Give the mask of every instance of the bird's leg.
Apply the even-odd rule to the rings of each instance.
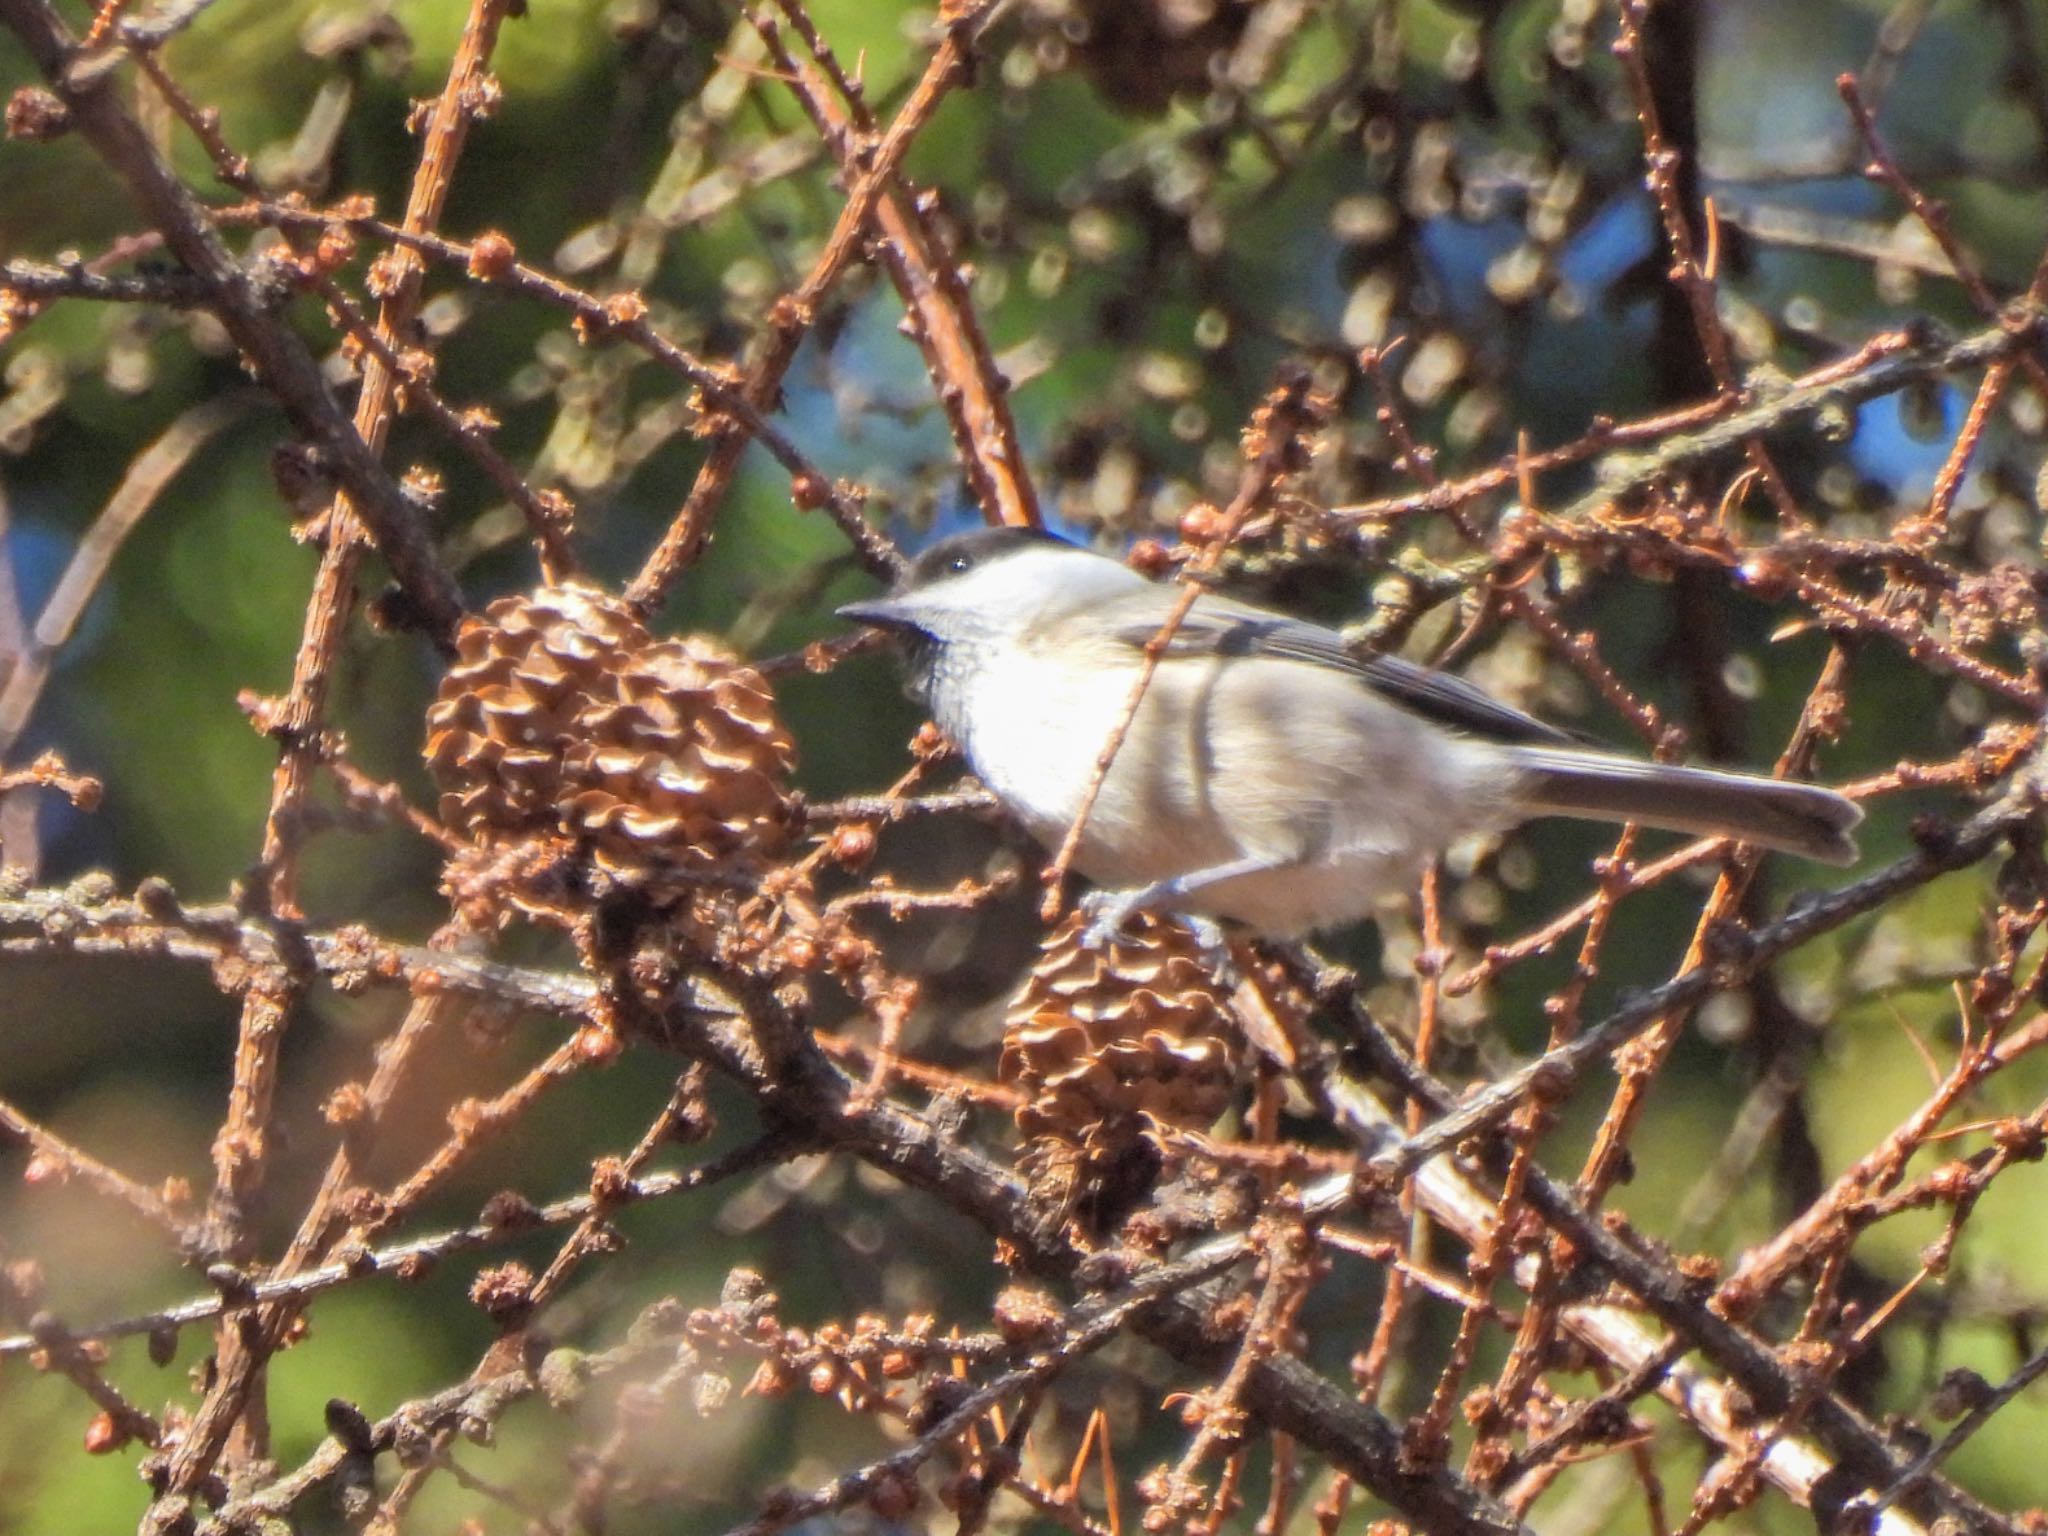
[[[1083,946],[1092,950],[1102,949],[1114,938],[1129,918],[1143,910],[1175,910],[1181,903],[1215,885],[1237,877],[1284,867],[1265,856],[1249,856],[1220,865],[1189,872],[1133,889],[1093,891],[1084,896],[1081,906],[1088,919],[1080,940]],[[1226,948],[1222,930],[1215,920],[1178,910],[1174,913],[1189,925],[1207,953],[1222,953]]]

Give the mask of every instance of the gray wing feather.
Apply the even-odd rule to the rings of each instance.
[[[1495,741],[1520,744],[1572,744],[1578,737],[1500,702],[1466,680],[1388,655],[1359,656],[1333,630],[1207,595],[1188,613],[1168,648],[1167,655],[1265,656],[1303,663],[1347,674],[1413,713],[1453,729]],[[1164,603],[1158,616],[1120,626],[1116,639],[1142,649],[1156,637],[1168,607]]]

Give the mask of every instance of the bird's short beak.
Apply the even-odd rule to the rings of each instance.
[[[842,605],[836,611],[839,617],[884,630],[901,630],[919,628],[912,604],[888,599],[875,599]]]

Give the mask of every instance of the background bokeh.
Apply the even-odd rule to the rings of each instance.
[[[1308,359],[1337,393],[1339,418],[1307,494],[1338,506],[1409,488],[1351,356],[1405,338],[1387,366],[1414,426],[1449,474],[1710,393],[1674,307],[1608,7],[1575,0],[1274,0],[1228,13],[1241,80],[1116,26],[1116,4],[1026,0],[998,22],[907,162],[966,260],[1049,522],[1105,544],[1174,535],[1189,506],[1226,500],[1241,469],[1236,434],[1287,359]],[[285,689],[316,554],[295,541],[270,465],[285,428],[204,313],[66,302],[19,328],[0,352],[0,581],[31,620],[140,449],[205,405],[204,436],[118,552],[12,757],[51,747],[107,788],[90,814],[49,795],[9,797],[7,857],[32,884],[163,876],[190,902],[224,897],[256,859],[276,754],[237,701]],[[1900,322],[1977,323],[1919,228],[1862,167],[1835,76],[1877,69],[1883,128],[1904,169],[1943,198],[1995,292],[2024,288],[2048,229],[2048,8],[2029,0],[1798,4],[1729,0],[1683,10],[1689,168],[1718,211],[1721,314],[1744,370],[1801,372]],[[461,239],[498,229],[529,259],[594,292],[639,289],[664,331],[707,356],[741,355],[774,296],[794,287],[841,205],[831,161],[732,7],[715,0],[533,0],[495,54],[503,101],[473,132],[442,227]],[[1736,1254],[1908,1114],[1960,1025],[1955,980],[1978,965],[1988,873],[1961,872],[1800,952],[1779,971],[1768,1029],[1744,995],[1720,1000],[1685,1038],[1636,1145],[1630,1216],[1680,1246]],[[708,1304],[735,1263],[769,1274],[792,1319],[931,1308],[945,1324],[985,1316],[995,1276],[985,1236],[846,1160],[820,1156],[622,1217],[630,1247],[557,1304],[553,1334],[600,1343],[657,1295]],[[143,1181],[208,1178],[238,1014],[200,967],[126,957],[0,952],[0,1096]],[[676,381],[630,349],[579,346],[559,314],[435,270],[426,311],[445,399],[491,405],[510,461],[576,499],[578,550],[602,580],[627,579],[675,512],[703,452]],[[167,65],[272,189],[401,207],[415,151],[407,104],[439,89],[467,7],[219,0],[166,47]],[[1781,600],[1591,561],[1551,573],[1556,603],[1623,679],[1715,756],[1762,768],[1781,748],[1828,641]],[[978,518],[892,288],[866,269],[839,286],[785,384],[779,421],[817,466],[866,486],[873,515],[906,544]],[[276,1458],[293,1466],[324,1436],[323,1404],[343,1396],[374,1414],[461,1376],[492,1337],[458,1265],[415,1286],[370,1282],[327,1298],[271,1376]],[[837,631],[832,606],[870,588],[828,520],[792,507],[785,473],[756,452],[660,621],[770,658]],[[1857,1380],[1872,1410],[1918,1413],[1943,1368],[1968,1363],[1996,1380],[2033,1347],[2048,1260],[2038,1168],[2001,1180],[1971,1219],[1942,1297]],[[720,1531],[776,1482],[808,1487],[880,1445],[873,1423],[798,1397],[663,1421],[664,1497],[618,1512],[614,1530]],[[1878,529],[1924,499],[1970,401],[1971,379],[1873,400],[1831,434],[1789,433],[1779,449],[1802,503],[1837,537]],[[35,1257],[63,1316],[82,1323],[194,1294],[204,1283],[140,1223],[22,1174],[0,1151],[0,1258]],[[643,1046],[560,1087],[422,1212],[416,1230],[467,1220],[494,1190],[572,1194],[661,1107],[674,1068]],[[131,1454],[80,1455],[89,1407],[69,1385],[0,1361],[0,1532],[125,1529],[145,1502]],[[1024,898],[901,924],[890,952],[928,984],[910,1046],[987,1072],[1003,995],[1032,934]],[[326,1161],[325,1096],[358,1074],[403,999],[315,991],[292,1024],[262,1251],[275,1252]],[[2010,707],[1875,645],[1856,658],[1845,734],[1821,753],[1829,782],[1950,755]],[[884,787],[919,721],[885,658],[778,683],[812,799]],[[0,258],[94,254],[139,225],[114,181],[77,136],[0,144]],[[443,916],[434,850],[402,829],[338,821],[308,846],[306,917],[417,941]],[[1453,862],[1454,947],[1465,961],[1582,895],[1602,833],[1547,824]],[[333,704],[353,761],[431,809],[419,724],[440,670],[429,647],[356,625]],[[1411,519],[1376,536],[1247,561],[1242,589],[1335,622],[1358,618],[1401,571],[1453,569],[1471,553],[1448,527]],[[416,422],[400,420],[387,461],[440,469],[437,529],[472,606],[537,580],[522,529],[481,474]],[[1993,424],[1958,504],[1965,560],[2040,562],[2042,398],[2018,390]],[[559,1025],[534,1018],[415,1081],[377,1167],[395,1178],[439,1142],[447,1102],[504,1083],[556,1043]],[[810,13],[886,118],[925,62],[930,11],[889,0],[815,0]],[[1592,734],[1622,741],[1626,725],[1513,626],[1486,625],[1460,663],[1491,687]],[[1120,1356],[1069,1381],[1042,1432],[1073,1434],[1094,1392],[1111,1408],[1127,1470],[1172,1454],[1156,1365]],[[1471,1071],[1542,1041],[1537,1005],[1569,968],[1568,950],[1513,969],[1453,1013],[1455,1058]],[[1625,905],[1607,945],[1593,1006],[1672,971],[1703,891],[1675,880]],[[1955,1475],[1994,1505],[2040,1501],[2048,1402],[2021,1400],[1957,1458]],[[934,886],[1018,857],[1020,844],[985,828],[917,826],[889,844],[890,868]],[[1378,976],[1374,1005],[1394,1023],[1413,1011],[1414,915],[1397,910],[1333,946]],[[509,1418],[481,1467],[545,1505],[559,1490],[558,1423],[539,1409]],[[1378,1280],[1362,1265],[1322,1288],[1307,1319],[1316,1358],[1338,1372],[1369,1326]],[[1890,1220],[1856,1251],[1878,1298],[1911,1276],[1939,1214]],[[168,1368],[121,1344],[108,1374],[148,1404],[176,1396],[211,1342],[190,1328]],[[1716,1163],[1765,1070],[1795,1061],[1798,1089],[1740,1164]],[[1641,1529],[1641,1507],[1587,1480],[1545,1529]],[[1957,805],[1937,792],[1886,796],[1864,838],[1871,862],[1907,849],[1912,815]],[[2031,1109],[2048,1073],[2027,1062],[1992,1083],[1978,1117]],[[139,111],[194,186],[209,187],[206,158],[143,92]],[[1429,611],[1403,642],[1418,657],[1440,652],[1470,615],[1453,602]],[[445,1480],[415,1518],[438,1530],[478,1510]],[[1742,1518],[1760,1529],[1804,1529],[1804,1514],[1768,1499]],[[1571,1166],[1597,1111],[1585,1108],[1548,1143]],[[293,320],[323,353],[335,338],[303,298]],[[507,952],[566,964],[565,948],[515,934]],[[0,31],[0,88],[32,74]],[[1774,868],[1767,908],[1818,877]],[[1554,505],[1591,483],[1576,469],[1545,478]],[[1671,1477],[1689,1488],[1699,1456],[1671,1440]],[[714,1149],[739,1141],[749,1113],[734,1097]],[[545,1263],[545,1234],[505,1253]]]

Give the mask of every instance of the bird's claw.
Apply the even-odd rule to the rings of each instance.
[[[1079,936],[1080,946],[1092,952],[1104,951],[1119,935],[1124,925],[1141,907],[1134,892],[1090,891],[1081,900],[1081,910],[1085,920]]]
[[[1081,910],[1086,920],[1078,937],[1082,948],[1099,953],[1121,936],[1126,923],[1139,913],[1150,909],[1146,890],[1132,891],[1091,891],[1082,898]],[[1199,947],[1203,963],[1220,974],[1229,974],[1230,958],[1227,938],[1220,924],[1208,917],[1179,911],[1170,915],[1188,929]]]

